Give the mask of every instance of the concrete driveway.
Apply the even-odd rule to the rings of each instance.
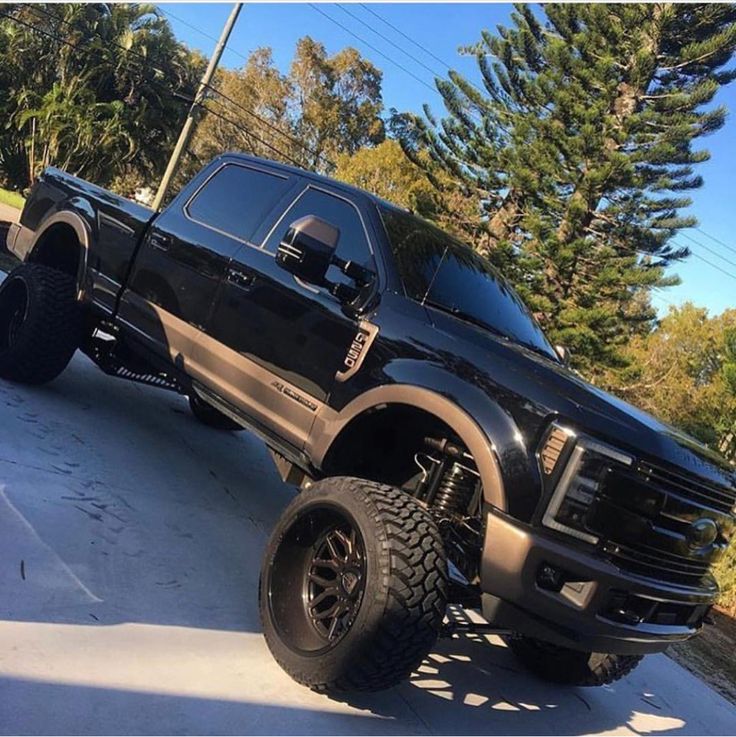
[[[381,734],[487,733],[508,734],[726,734],[736,732],[736,712],[730,704],[663,655],[652,656],[624,682],[596,690],[556,688],[523,673],[500,640],[470,637],[442,641],[411,681],[386,693],[333,700],[295,685],[270,658],[260,633],[256,597],[260,558],[268,533],[293,491],[281,484],[261,443],[245,434],[221,434],[195,423],[183,398],[105,377],[83,357],[77,357],[64,375],[48,387],[28,388],[0,383],[0,732],[21,734],[272,733]]]
[[[0,222],[5,222],[10,223],[18,221],[21,211],[18,209],[10,206],[0,202]]]

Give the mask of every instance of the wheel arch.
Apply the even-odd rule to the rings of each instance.
[[[82,287],[87,268],[88,254],[90,243],[90,234],[89,229],[83,218],[74,212],[63,211],[56,213],[46,220],[36,234],[27,259],[27,262],[45,264],[68,274],[76,279],[78,289]]]
[[[351,402],[341,412],[327,412],[316,419],[307,450],[316,466],[326,471],[340,466],[336,460],[351,433],[360,435],[360,431],[376,413],[384,413],[387,428],[391,417],[390,412],[396,408],[404,408],[428,419],[430,423],[436,423],[446,427],[460,439],[473,456],[481,476],[485,501],[500,510],[507,510],[506,493],[495,446],[492,440],[466,411],[446,397],[430,389],[409,385],[393,384],[372,389]]]

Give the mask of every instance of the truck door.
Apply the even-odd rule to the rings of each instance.
[[[139,251],[120,303],[118,317],[147,341],[154,350],[185,366],[190,358],[194,344],[200,333],[206,330],[215,295],[232,257],[248,239],[274,206],[296,182],[294,175],[268,170],[249,162],[218,161],[173,202],[153,223]]]
[[[239,249],[230,265],[212,316],[209,332],[212,340],[198,344],[197,359],[219,383],[218,393],[249,416],[299,447],[303,445],[316,413],[326,400],[359,329],[359,323],[327,289],[304,284],[275,263],[274,256],[290,225],[303,216],[314,215],[338,228],[340,233],[336,254],[346,260],[352,260],[375,272],[375,261],[369,237],[359,207],[341,193],[322,186],[309,185],[270,227],[260,248],[245,246]],[[327,274],[331,282],[354,283],[334,266]]]

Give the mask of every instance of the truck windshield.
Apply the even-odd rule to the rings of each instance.
[[[413,215],[384,205],[378,205],[379,210],[402,283],[409,297],[481,326],[557,361],[558,357],[537,323],[522,301],[490,263],[469,248],[437,228]]]

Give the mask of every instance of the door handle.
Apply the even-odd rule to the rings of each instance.
[[[247,290],[252,287],[256,280],[256,276],[251,272],[235,268],[228,269],[226,278],[229,283],[241,289]]]
[[[160,233],[155,233],[151,235],[150,240],[152,247],[165,252],[169,250],[172,244],[172,239],[170,236]]]

